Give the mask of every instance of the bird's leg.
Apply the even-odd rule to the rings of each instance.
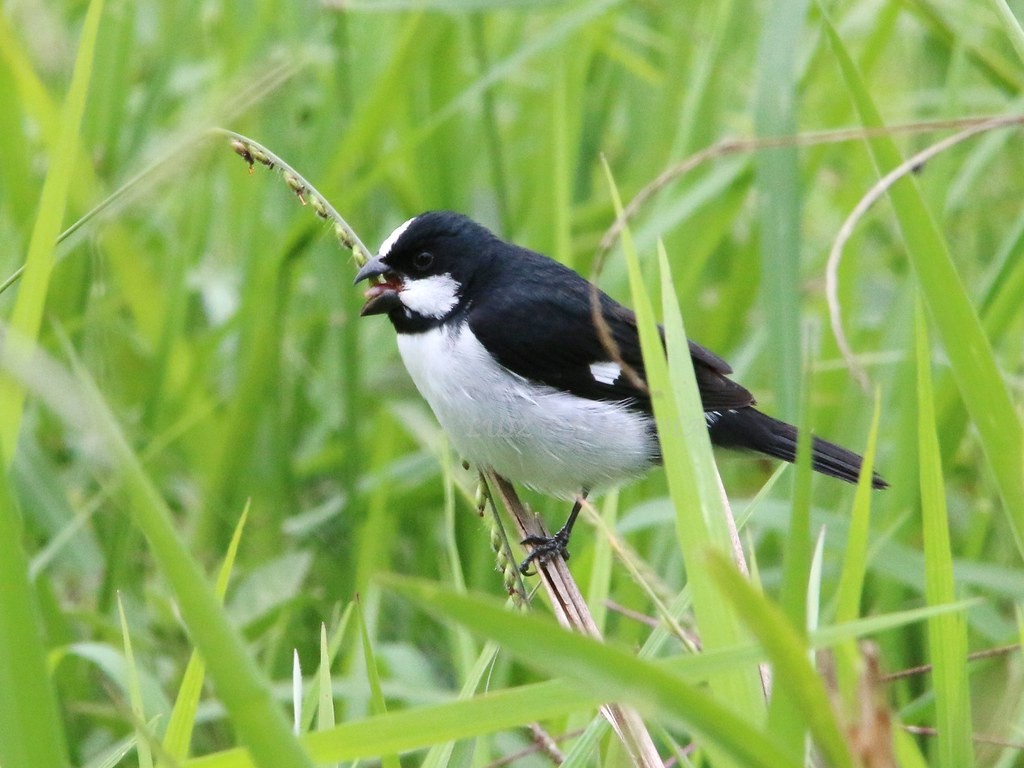
[[[545,563],[555,556],[560,555],[567,561],[570,555],[567,548],[573,527],[589,491],[585,488],[576,501],[564,525],[552,536],[528,536],[520,543],[532,546],[532,550],[519,566],[520,573],[524,575],[532,575],[530,568],[534,561]]]

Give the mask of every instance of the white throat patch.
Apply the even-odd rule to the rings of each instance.
[[[416,279],[407,279],[402,289],[399,293],[399,299],[403,305],[413,312],[425,317],[441,319],[458,303],[458,294],[459,284],[449,273]]]
[[[385,258],[390,252],[397,241],[406,230],[417,217],[413,217],[397,227],[383,242],[379,248],[378,255],[381,258]]]

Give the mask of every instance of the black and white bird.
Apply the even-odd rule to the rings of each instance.
[[[527,539],[534,550],[520,568],[526,573],[532,561],[566,553],[571,530],[585,494],[638,477],[661,460],[651,401],[644,385],[644,367],[634,313],[598,290],[596,300],[614,345],[600,336],[594,321],[592,284],[570,269],[541,254],[504,241],[468,217],[450,212],[428,212],[402,223],[382,244],[378,254],[358,271],[355,282],[377,278],[367,291],[361,315],[387,314],[395,329],[403,363],[457,451],[472,464],[552,496],[577,500],[564,526],[553,537]],[[689,345],[712,444],[728,448],[753,451],[790,462],[796,457],[796,428],[756,410],[751,392],[727,377],[732,368],[714,353],[691,341]],[[812,466],[817,472],[856,483],[862,457],[815,436],[812,447]],[[884,488],[887,483],[875,473],[873,487]]]

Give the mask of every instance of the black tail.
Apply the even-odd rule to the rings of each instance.
[[[727,448],[742,450],[750,450],[790,462],[795,460],[797,441],[797,431],[794,426],[766,415],[751,407],[712,413],[719,414],[717,419],[708,413],[710,436],[713,444]],[[812,466],[815,471],[853,483],[857,482],[862,462],[860,455],[817,437],[812,437]],[[873,473],[872,484],[875,489],[887,488],[888,484],[879,474]]]

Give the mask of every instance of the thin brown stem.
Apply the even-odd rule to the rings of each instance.
[[[970,117],[947,120],[925,121],[894,125],[881,129],[853,128],[812,132],[788,136],[742,139],[723,139],[689,156],[667,168],[639,191],[624,208],[623,212],[609,228],[600,242],[595,263],[596,273],[604,256],[616,242],[624,226],[659,192],[667,186],[710,160],[735,154],[750,153],[762,150],[783,147],[801,147],[861,140],[887,136],[961,129],[1001,121],[1005,124],[1016,124],[1024,121],[1024,117],[1016,115],[997,117]]]
[[[968,662],[1008,655],[1019,652],[1021,648],[1020,644],[1013,644],[974,652],[967,656]],[[934,665],[924,664],[880,676],[880,681],[886,683],[909,678],[929,673]]]
[[[988,735],[983,734],[971,733],[971,742],[991,745],[1018,750],[1024,750],[1024,742],[1014,742]],[[921,735],[937,737],[939,733],[937,729],[933,727],[910,725],[903,725],[902,728],[907,732],[916,735]]]
[[[843,327],[839,291],[839,268],[844,249],[856,226],[872,206],[899,180],[909,174],[918,172],[930,159],[960,143],[979,134],[999,128],[1020,125],[1024,120],[1024,116],[1014,115],[989,119],[974,123],[917,153],[885,175],[868,190],[841,226],[830,251],[826,267],[826,293],[833,335],[851,373],[868,393],[871,389],[871,383],[866,371],[857,359],[847,338]]]
[[[548,595],[554,614],[561,625],[601,641],[602,636],[576,583],[562,557],[555,557],[546,562],[537,561],[537,572]],[[608,704],[601,707],[602,714],[608,721],[630,755],[634,765],[660,768],[663,764],[643,721],[635,709],[619,704]],[[524,539],[531,536],[545,537],[549,535],[538,517],[525,508],[511,484],[493,471],[487,471],[485,475],[491,488],[495,490],[514,522],[520,537]]]

